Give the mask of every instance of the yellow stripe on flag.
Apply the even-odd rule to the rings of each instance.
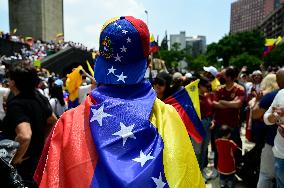
[[[89,72],[90,72],[92,77],[94,77],[94,71],[90,64],[89,63],[87,59],[86,61],[88,68]]]
[[[163,163],[166,180],[167,180],[169,187],[182,188],[205,188],[205,184],[201,173],[197,161],[192,145],[185,127],[180,117],[174,107],[163,103],[163,102],[158,99],[156,99],[154,103],[152,113],[150,118],[150,122],[156,127],[160,136],[162,137],[164,146],[163,153]]]
[[[155,39],[153,33],[150,38],[150,42],[155,42]]]
[[[199,80],[200,79],[196,80],[187,85],[185,88],[189,95],[192,101],[194,107],[199,118],[201,119],[200,105],[199,96],[198,83],[199,85]]]

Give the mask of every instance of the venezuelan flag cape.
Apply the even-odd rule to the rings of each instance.
[[[190,95],[190,90],[192,90],[194,85],[190,85],[178,91],[164,100],[165,103],[168,104],[172,105],[177,111],[181,118],[186,128],[188,133],[197,143],[201,143],[204,138],[205,138],[206,134],[205,130],[204,129],[192,102]],[[196,100],[196,96],[194,99]],[[199,103],[199,99],[198,97],[198,101]],[[197,89],[199,88],[194,88]]]
[[[46,145],[36,172],[34,178],[41,188],[49,188],[66,187],[71,188],[100,187],[104,188],[113,187],[159,187],[194,188],[205,187],[190,140],[188,136],[182,121],[176,111],[172,106],[165,104],[156,98],[155,92],[152,89],[150,83],[146,82],[132,86],[101,86],[92,91],[91,95],[86,99],[85,103],[63,114],[54,128],[52,133]]]

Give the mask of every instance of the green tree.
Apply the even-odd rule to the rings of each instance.
[[[223,65],[228,67],[229,63],[229,62],[232,57],[235,57],[244,53],[257,57],[260,57],[263,52],[264,43],[265,41],[263,36],[262,33],[256,30],[257,31],[239,33],[235,34],[232,34],[224,36],[218,43],[213,43],[210,45],[208,45],[207,52],[206,56],[207,54],[208,61],[213,63],[217,61],[217,59],[223,59]]]
[[[172,50],[175,51],[179,51],[180,50],[181,44],[179,43],[173,43],[173,45],[171,47]]]
[[[201,71],[203,68],[203,66],[208,66],[209,63],[208,63],[206,55],[202,54],[198,56],[197,57],[190,61],[188,62],[190,62],[188,66],[189,69],[192,70],[197,71]]]
[[[252,72],[254,70],[259,69],[262,62],[262,60],[255,56],[247,54],[249,53],[244,53],[242,54],[237,56],[230,59],[229,64],[236,67],[240,69],[244,66],[247,66],[249,72]]]

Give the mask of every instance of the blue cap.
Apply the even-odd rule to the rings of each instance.
[[[113,84],[117,85],[126,84],[126,85],[135,84],[143,81],[144,77],[147,67],[147,61],[149,54],[149,40],[150,42],[149,31],[147,25],[141,20],[137,19],[133,17],[128,16],[126,17],[114,18],[107,22],[103,27],[102,31],[100,35],[100,46],[99,50],[100,54],[95,61],[95,79],[98,84]]]
[[[63,86],[63,81],[61,79],[58,79],[53,83],[58,86]]]

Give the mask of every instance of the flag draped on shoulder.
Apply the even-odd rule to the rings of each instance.
[[[39,165],[35,176],[40,188],[51,187],[93,187],[97,188],[104,187],[138,187],[143,185],[143,187],[153,187],[206,188],[191,144],[181,119],[176,111],[172,106],[165,104],[155,97],[156,95],[152,88],[150,83],[145,82],[132,86],[101,86],[92,91],[91,96],[87,97],[85,104],[64,114],[56,125],[50,138],[47,155],[42,156],[41,162],[45,161],[45,165]]]
[[[185,90],[186,90],[190,97],[197,114],[200,119],[201,119],[200,105],[199,96],[198,83],[199,85],[199,79],[198,79],[185,86]]]
[[[198,84],[199,80],[198,80],[193,83],[178,91],[169,97],[164,100],[165,103],[168,104],[172,105],[177,111],[182,119],[185,126],[189,135],[198,143],[199,143],[205,138],[206,134],[199,117],[197,111],[194,107],[193,101],[193,99],[195,103],[199,103],[198,88]],[[196,104],[196,108],[199,109],[199,113],[200,111],[200,106]],[[197,97],[196,94],[196,90],[197,92]],[[191,98],[192,95],[192,100]]]

